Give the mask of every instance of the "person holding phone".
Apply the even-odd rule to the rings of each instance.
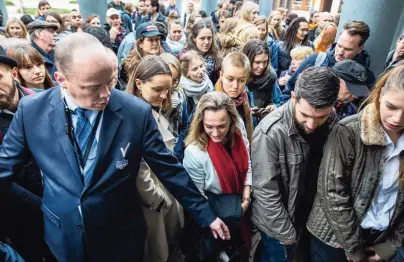
[[[266,43],[261,40],[250,40],[244,47],[242,51],[249,58],[251,69],[248,81],[247,82],[247,89],[252,107],[252,113],[255,119],[254,124],[256,125],[258,121],[268,114],[270,112],[281,105],[282,97],[281,90],[275,84],[277,76],[275,71],[270,64],[270,52]]]

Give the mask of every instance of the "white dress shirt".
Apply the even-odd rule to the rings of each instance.
[[[384,155],[385,161],[381,177],[372,202],[361,224],[361,227],[366,229],[371,228],[376,230],[383,231],[387,229],[394,212],[399,188],[399,155],[404,149],[404,135],[401,135],[396,145],[392,141],[388,135],[384,133],[387,144]]]

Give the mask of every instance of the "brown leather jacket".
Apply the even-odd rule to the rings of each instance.
[[[347,118],[338,123],[330,134],[324,150],[324,154],[319,173],[317,195],[307,225],[308,230],[316,237],[325,243],[336,248],[342,245],[347,255],[357,262],[365,257],[362,235],[362,230],[360,225],[366,214],[371,204],[383,170],[383,154],[386,147],[386,142],[383,130],[376,116],[376,107],[370,103],[361,113]],[[394,213],[391,219],[389,228],[378,238],[374,247],[377,254],[384,260],[388,261],[395,253],[397,248],[402,246],[404,227],[403,211],[404,207],[404,192],[403,184],[401,184],[398,195]],[[404,164],[404,159],[401,154],[400,161],[400,166]]]

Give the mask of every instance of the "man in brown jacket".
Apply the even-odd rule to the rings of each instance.
[[[291,261],[294,257],[300,261],[308,261],[309,250],[309,235],[305,226],[315,196],[318,171],[322,155],[322,148],[332,128],[338,120],[332,107],[337,98],[340,83],[339,79],[330,69],[321,67],[313,67],[306,70],[300,75],[290,101],[270,114],[262,120],[255,130],[252,141],[253,198],[252,211],[252,220],[261,233],[263,246],[261,261]]]

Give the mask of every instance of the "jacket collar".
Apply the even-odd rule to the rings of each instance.
[[[362,142],[366,145],[373,145],[386,146],[387,142],[385,138],[383,129],[377,116],[378,114],[375,105],[372,103],[365,107],[360,117],[360,135]]]

